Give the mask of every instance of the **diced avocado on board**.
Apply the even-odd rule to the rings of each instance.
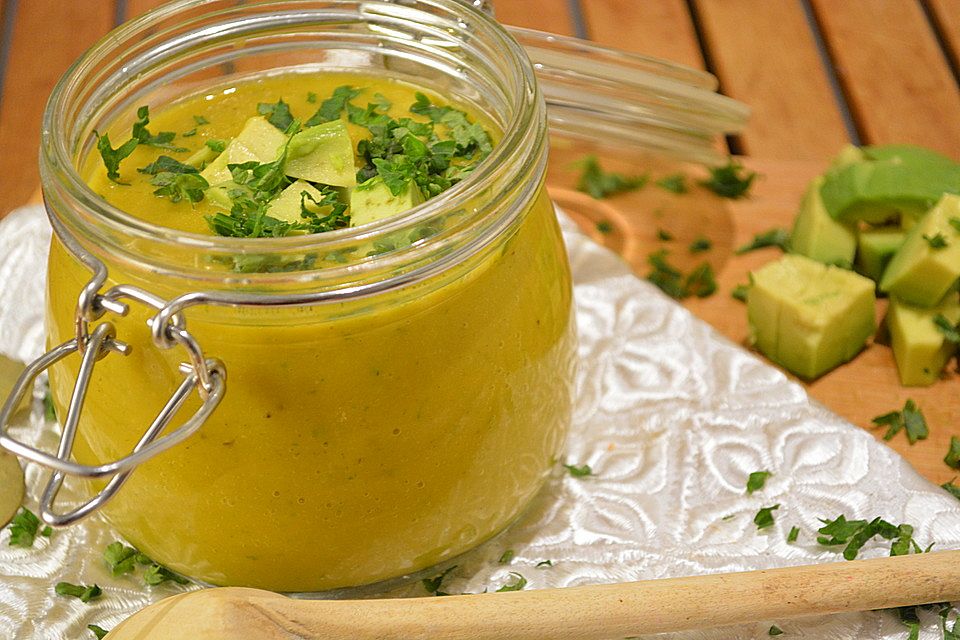
[[[314,200],[314,202],[307,198],[306,203],[307,208],[320,214],[322,208],[316,205],[323,197],[319,190],[307,182],[299,180],[288,186],[274,199],[270,203],[267,209],[267,215],[288,222],[297,222],[301,220],[301,204],[303,192],[307,192]]]
[[[827,211],[837,220],[850,223],[859,221],[880,224],[906,216],[919,217],[937,201],[943,193],[960,193],[960,165],[943,156],[927,150],[903,145],[864,148],[865,160],[827,173],[820,193]]]
[[[840,222],[831,217],[824,206],[820,194],[820,189],[825,178],[819,175],[811,182],[803,199],[790,238],[790,247],[791,251],[826,264],[841,264],[852,265],[857,247],[857,237],[853,225]]]
[[[892,258],[902,245],[907,234],[898,227],[879,227],[859,231],[857,242],[857,255],[855,267],[858,272],[875,281],[879,282],[886,267]]]
[[[897,251],[884,272],[880,285],[881,290],[906,302],[923,307],[935,307],[960,276],[960,196],[945,193],[940,200],[908,233],[901,248]]]
[[[343,121],[339,119],[308,128],[292,136],[287,151],[285,170],[286,175],[318,183],[341,187],[352,187],[356,185],[356,169],[354,163],[353,144]]]
[[[859,147],[851,144],[847,144],[834,156],[827,171],[834,171],[842,169],[850,165],[862,162],[865,158],[863,150]]]
[[[280,149],[287,141],[286,136],[263,117],[254,117],[247,120],[239,134],[227,144],[226,148],[200,174],[209,184],[214,185],[231,180],[231,174],[227,167],[230,164],[237,164],[253,161],[264,163],[275,160]]]
[[[785,255],[779,260],[767,264],[751,274],[752,284],[748,298],[748,314],[753,342],[768,358],[801,377],[813,379],[855,356],[875,331],[875,305],[874,282],[850,271],[821,263],[799,255]]]
[[[937,381],[943,368],[957,348],[935,324],[934,319],[941,314],[954,326],[960,321],[960,299],[955,288],[950,290],[943,300],[935,307],[923,308],[914,306],[892,297],[886,320],[901,382],[905,386],[927,386]]]
[[[350,224],[354,227],[389,217],[413,208],[424,201],[422,195],[417,185],[411,181],[400,195],[394,195],[381,177],[377,176],[357,186],[352,190],[350,198]]]

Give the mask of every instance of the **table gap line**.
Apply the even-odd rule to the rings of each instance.
[[[930,4],[928,0],[918,0],[919,4],[927,22],[937,42],[944,57],[956,84],[960,87],[960,68],[957,61],[959,52],[954,49],[946,35],[943,24]]]
[[[114,27],[119,26],[128,19],[128,9],[127,0],[115,0],[114,9]]]
[[[588,32],[581,5],[580,0],[567,0],[568,9],[576,37],[583,39],[589,39]]]
[[[4,2],[3,24],[0,24],[0,106],[2,106],[8,60],[18,8],[18,0],[0,0]]]
[[[848,89],[842,75],[838,72],[834,54],[824,35],[823,27],[812,5],[810,0],[799,0],[816,45],[818,55],[824,67],[829,85],[833,94],[845,128],[852,144],[859,146],[864,144],[866,137],[850,106],[850,98]]]
[[[704,69],[716,77],[718,84],[718,92],[725,95],[723,84],[717,72],[717,67],[715,61],[708,45],[707,38],[695,0],[685,0],[689,16],[693,27],[696,40],[701,53],[704,64]],[[732,155],[743,155],[744,146],[739,134],[728,134],[724,136],[728,153]]]

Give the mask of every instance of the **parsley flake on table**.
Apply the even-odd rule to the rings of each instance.
[[[133,571],[137,563],[144,564],[151,564],[150,559],[138,552],[135,548],[125,545],[118,540],[106,546],[104,553],[104,559],[110,569],[113,576],[119,576]]]
[[[685,174],[677,173],[660,179],[655,182],[656,186],[675,194],[683,194],[688,191]]]
[[[101,589],[97,584],[89,585],[76,585],[66,582],[58,582],[55,587],[55,591],[57,595],[74,597],[79,599],[84,603],[88,603],[93,600],[98,599],[103,594]]]
[[[773,526],[775,522],[773,512],[780,508],[780,504],[777,504],[770,507],[762,507],[755,516],[754,521],[759,531],[760,530]]]
[[[712,243],[707,237],[700,236],[693,241],[689,246],[689,250],[691,254],[701,253],[710,250],[712,247]]]
[[[563,467],[568,471],[570,475],[577,478],[581,478],[594,475],[591,466],[587,464],[585,464],[578,466],[571,464],[563,464]]]
[[[897,435],[901,430],[905,430],[909,442],[912,446],[919,440],[926,439],[930,433],[922,412],[913,400],[908,399],[901,411],[895,411],[875,417],[871,421],[878,426],[887,426],[888,430],[883,437],[887,442]]]
[[[941,485],[942,488],[959,500],[960,500],[960,486],[954,484],[954,481],[949,481]]]
[[[672,241],[675,237],[670,233],[662,228],[657,230],[657,239],[661,241]]]
[[[757,491],[763,488],[768,477],[769,477],[773,474],[768,471],[756,471],[749,474],[746,486],[746,490],[748,494],[752,494]]]
[[[949,449],[944,461],[949,467],[956,469],[960,469],[960,437],[956,436],[951,436],[951,440]]]
[[[939,331],[944,335],[946,340],[955,344],[960,344],[960,326],[954,325],[947,317],[942,314],[938,314],[933,321]]]
[[[784,251],[788,251],[790,234],[786,229],[780,228],[774,228],[769,230],[755,235],[751,242],[736,249],[735,254],[740,255],[756,250],[768,247],[777,247]]]
[[[699,182],[702,185],[721,197],[735,199],[745,197],[757,174],[751,171],[747,171],[742,165],[731,158],[726,166],[709,168],[711,178]]]
[[[843,546],[843,557],[850,562],[855,559],[864,545],[877,536],[892,542],[890,552],[890,556],[906,555],[912,551],[918,553],[924,552],[913,538],[913,526],[906,524],[896,526],[878,517],[871,521],[861,520],[847,520],[842,514],[834,520],[821,520],[825,525],[818,530],[817,542],[824,546]]]
[[[768,636],[778,636],[784,633],[777,625],[772,625],[768,631]]]
[[[787,537],[787,542],[790,543],[796,542],[799,536],[800,530],[798,526],[793,526],[790,531]]]
[[[43,397],[44,417],[47,422],[52,422],[57,420],[56,409],[53,400],[51,391],[48,388]]]
[[[649,176],[645,174],[637,176],[629,177],[616,173],[604,171],[596,157],[591,155],[577,163],[582,172],[576,187],[579,191],[586,193],[596,199],[603,199],[617,194],[642,188],[649,181]]]
[[[547,559],[549,560],[545,560],[538,562],[535,566],[535,568],[544,568],[553,567],[554,565],[552,561],[552,560]]]
[[[97,639],[97,640],[101,640],[110,632],[97,625],[93,624],[87,625],[88,630],[92,632]]]
[[[150,586],[156,586],[167,581],[171,581],[181,585],[189,584],[189,580],[159,564],[151,563],[144,572],[143,577],[144,582]]]
[[[925,234],[921,237],[927,242],[931,249],[936,250],[944,249],[949,246],[945,236],[939,232],[932,236],[929,236]]]
[[[525,577],[518,573],[512,572],[509,575],[513,578],[513,582],[508,582],[496,590],[496,592],[510,592],[523,590],[527,584]]]
[[[10,534],[9,545],[29,548],[33,546],[36,536],[50,537],[52,534],[52,527],[46,526],[40,529],[40,520],[34,513],[25,507],[21,507],[20,511],[17,514],[11,521],[9,526]]]
[[[747,302],[750,285],[746,284],[738,284],[731,292],[731,297],[742,302]]]
[[[447,575],[456,569],[459,565],[453,565],[434,577],[421,579],[421,583],[426,591],[431,594],[438,596],[443,596],[448,594],[440,590]]]
[[[513,549],[508,549],[503,552],[498,561],[499,564],[509,564],[514,557],[515,553]]]
[[[605,235],[610,233],[613,231],[613,227],[612,223],[607,220],[601,220],[596,223],[596,227],[597,231]]]
[[[657,286],[668,295],[677,299],[683,299],[691,296],[706,297],[713,294],[716,290],[716,283],[711,265],[707,262],[700,264],[686,276],[678,269],[669,263],[667,259],[669,253],[665,250],[661,250],[648,256],[648,262],[652,268],[645,278]]]

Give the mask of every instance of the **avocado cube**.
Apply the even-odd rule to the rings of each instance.
[[[888,146],[864,148],[865,161],[850,165],[826,174],[821,193],[826,209],[835,219],[846,222],[864,221],[873,224],[880,224],[906,216],[921,217],[945,192],[960,193],[960,165],[945,157],[925,149],[904,145]]]
[[[205,190],[204,197],[207,202],[214,206],[222,208],[228,211],[232,209],[233,202],[229,194],[231,189],[242,188],[231,180],[229,180],[218,184],[212,185]]]
[[[297,180],[286,188],[268,204],[267,215],[280,220],[292,223],[301,221],[301,205],[302,195],[305,191],[317,202],[322,201],[323,195],[320,191],[306,181]],[[307,209],[322,215],[324,209],[329,211],[330,207],[319,207],[308,198],[306,202]]]
[[[953,288],[937,306],[928,308],[917,307],[892,297],[886,320],[901,382],[905,386],[928,386],[937,381],[945,365],[957,348],[937,327],[933,319],[942,314],[953,326],[960,322],[960,298]]]
[[[357,186],[352,191],[350,197],[350,225],[355,227],[398,214],[413,208],[424,201],[422,194],[415,183],[410,182],[400,195],[394,195],[380,176],[376,176]]]
[[[886,267],[894,255],[902,245],[906,236],[905,232],[898,227],[882,227],[862,230],[858,235],[858,246],[856,262],[856,268],[858,272],[875,281],[879,282]]]
[[[748,314],[752,337],[757,347],[769,358],[800,377],[813,379],[855,356],[875,331],[874,300],[874,282],[850,271],[815,261],[803,256],[791,254],[765,265],[751,274],[752,284],[748,298]]]
[[[837,221],[828,214],[820,196],[820,188],[824,180],[823,176],[818,176],[810,184],[802,201],[790,238],[791,251],[826,264],[841,264],[852,265],[856,251],[857,241],[854,226]]]
[[[238,164],[253,161],[261,163],[271,162],[277,158],[280,149],[286,142],[286,136],[263,117],[254,117],[247,120],[238,136],[229,142],[223,151],[201,172],[201,176],[205,178],[209,184],[214,185],[231,180],[231,175],[227,165],[232,164]]]
[[[884,272],[880,285],[881,290],[917,306],[930,307],[937,305],[960,276],[960,196],[945,193],[940,200],[908,233],[901,248],[897,251]],[[940,248],[933,247],[930,238],[936,238],[939,234],[947,245]]]
[[[287,152],[285,173],[289,176],[323,184],[342,187],[352,187],[356,185],[356,169],[354,163],[353,145],[344,122],[339,119],[305,129],[292,136]]]
[[[836,171],[853,164],[864,161],[865,157],[861,148],[855,145],[848,144],[843,147],[831,161],[828,171]]]

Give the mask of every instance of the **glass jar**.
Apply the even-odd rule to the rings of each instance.
[[[544,104],[524,50],[491,18],[454,0],[392,2],[295,0],[238,3],[233,0],[182,0],[124,25],[85,53],[57,85],[45,113],[41,165],[45,202],[56,233],[50,250],[47,313],[50,346],[79,339],[79,351],[97,348],[99,359],[71,355],[50,366],[52,396],[66,425],[76,463],[96,468],[129,454],[179,386],[182,401],[168,433],[193,412],[209,415],[190,437],[136,467],[126,465],[102,513],[135,547],[175,571],[207,583],[251,586],[289,592],[315,592],[372,583],[428,568],[479,544],[513,522],[540,488],[561,451],[570,416],[575,347],[569,268],[552,206],[545,194],[546,124]],[[94,147],[93,133],[127,117],[137,104],[157,104],[279,70],[348,70],[404,79],[475,108],[501,130],[500,142],[484,164],[457,186],[406,213],[361,227],[308,236],[250,240],[184,233],[152,225],[110,206],[86,185],[81,168]],[[90,375],[85,397],[73,397],[76,379]],[[87,284],[102,263],[107,278]],[[108,321],[115,339],[96,329]],[[210,379],[196,379],[209,362]]]

